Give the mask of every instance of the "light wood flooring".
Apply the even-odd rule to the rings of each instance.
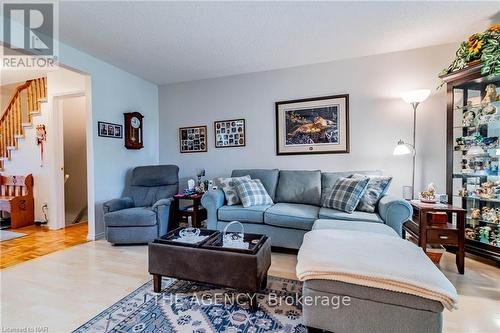
[[[79,244],[87,242],[87,235],[88,231],[87,224],[82,222],[59,230],[50,230],[45,226],[38,226],[34,225],[17,229],[12,229],[11,231],[28,234],[27,236],[0,242],[0,269],[4,268],[54,252]]]
[[[150,279],[147,269],[147,246],[112,246],[105,241],[96,241],[72,247],[66,250],[53,253],[1,270],[1,326],[9,328],[40,327],[48,327],[48,332],[68,332],[78,327],[137,288]],[[444,333],[492,333],[500,332],[500,269],[466,257],[466,275],[459,275],[456,271],[453,255],[445,253],[441,262],[441,267],[444,273],[456,287],[460,295],[459,309],[452,312],[444,311]],[[273,252],[270,275],[288,278],[295,278],[296,255]]]

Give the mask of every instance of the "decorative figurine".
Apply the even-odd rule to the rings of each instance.
[[[472,240],[476,239],[476,235],[475,231],[471,228],[465,228],[465,237],[469,239],[473,239]]]
[[[474,208],[473,210],[472,208],[471,217],[473,219],[477,219],[481,218],[481,210],[478,208]]]
[[[485,227],[480,227],[479,230],[480,242],[484,243],[489,244],[489,234],[491,230],[492,229],[488,226],[483,226]]]
[[[433,183],[431,183],[427,186],[427,190],[420,193],[420,200],[423,202],[427,202],[431,203],[436,202],[437,199],[436,194],[436,189]]]
[[[486,107],[489,103],[494,102],[497,100],[496,86],[493,84],[488,84],[485,88],[485,96],[481,102],[481,106]]]
[[[462,125],[465,127],[469,127],[474,126],[474,121],[476,116],[474,112],[472,111],[465,111],[463,115]]]

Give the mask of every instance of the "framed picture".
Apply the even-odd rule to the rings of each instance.
[[[186,153],[207,152],[207,126],[194,126],[192,127],[185,127],[179,128],[179,135],[180,153]]]
[[[98,136],[105,137],[119,138],[123,138],[123,132],[122,130],[123,126],[119,124],[115,124],[111,123],[98,121]]]
[[[339,95],[295,100],[276,102],[276,139],[277,155],[311,154],[328,153],[349,153],[349,119],[348,115],[349,103],[349,94]]]
[[[214,124],[215,148],[240,147],[246,146],[245,127],[245,119],[234,119],[230,120],[215,121]]]

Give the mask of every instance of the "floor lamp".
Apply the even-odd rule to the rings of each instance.
[[[412,106],[413,110],[413,140],[411,144],[404,141],[400,139],[397,144],[393,152],[393,155],[407,155],[411,154],[413,158],[412,165],[412,177],[411,194],[411,198],[409,198],[404,195],[405,199],[411,199],[415,198],[415,178],[416,156],[416,114],[419,104],[426,100],[430,94],[430,90],[426,89],[419,89],[406,92],[404,92],[401,96],[404,101]]]

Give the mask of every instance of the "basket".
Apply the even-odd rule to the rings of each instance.
[[[247,249],[249,248],[249,243],[244,241],[244,227],[242,223],[238,221],[231,221],[223,230],[222,238],[223,240],[223,247],[225,247]],[[230,226],[236,224],[238,224],[241,228],[241,232],[229,232],[227,231]]]

